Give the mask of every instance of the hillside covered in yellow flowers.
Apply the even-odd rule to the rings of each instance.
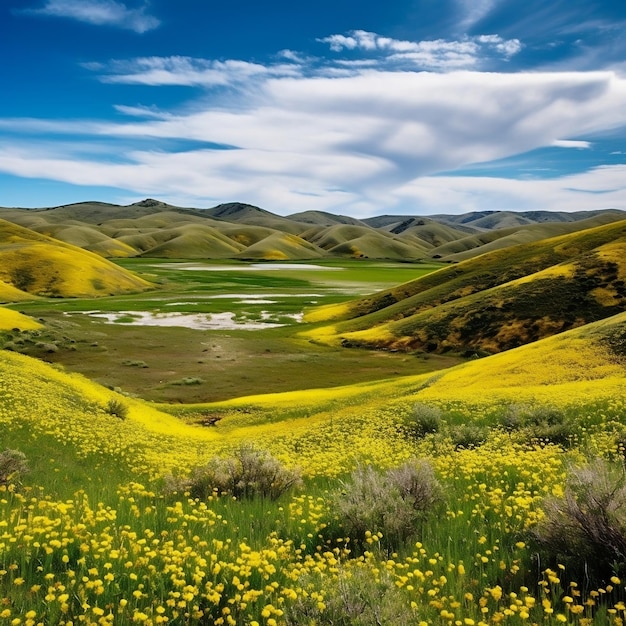
[[[345,345],[411,351],[445,352],[449,350],[493,353],[519,346],[623,311],[626,307],[626,221],[618,222],[484,254],[407,283],[351,301],[314,310],[308,314],[307,321],[326,324],[304,333],[315,341],[341,343]]]
[[[9,301],[24,299],[23,292],[33,295],[58,297],[99,296],[140,291],[149,288],[150,284],[98,255],[69,244],[0,219],[0,297]]]
[[[402,270],[421,277],[353,301],[348,297],[364,285],[354,280],[359,271],[370,271],[375,285],[400,271],[388,265],[287,267],[281,278],[276,267],[219,264],[216,268],[124,261],[110,267],[123,271],[110,285],[114,298],[78,285],[72,299],[53,298],[37,283],[13,285],[2,292],[11,303],[0,312],[0,482],[0,626],[97,625],[364,626],[621,625],[626,617],[626,312],[622,310],[624,222],[611,225],[493,253],[441,268],[407,267]],[[296,386],[285,392],[272,391],[272,376],[259,377],[262,393],[240,394],[215,402],[155,402],[77,371],[100,360],[116,364],[128,380],[143,370],[172,371],[171,388],[221,385],[219,374],[207,381],[197,375],[208,362],[225,380],[230,361],[247,341],[266,362],[284,360],[284,372],[295,372],[302,360],[309,377],[335,359],[334,387]],[[476,325],[449,347],[472,353],[447,362],[411,343],[422,332],[430,334],[441,310]],[[14,256],[22,245],[29,263],[46,258],[49,265],[76,250],[10,227],[3,229]],[[240,307],[225,330],[141,325],[146,319],[210,321],[218,302]],[[342,385],[342,350],[358,355],[348,362],[386,360],[390,375]],[[497,308],[502,330],[492,337],[472,314],[467,302]],[[521,311],[525,301],[528,316],[543,312],[540,338],[529,331],[529,317],[507,318],[506,311]],[[178,374],[175,347],[195,345],[185,377]],[[307,329],[293,311],[311,298],[332,303],[309,311]],[[264,307],[276,307],[278,323],[261,329]],[[409,359],[419,362],[419,373],[398,375]],[[72,282],[78,278],[64,261],[54,266]],[[402,305],[409,301],[422,313],[402,317]],[[395,350],[372,352],[355,346],[360,342]],[[299,354],[282,355],[275,346],[295,346]],[[84,272],[92,285],[98,264]],[[389,337],[389,345],[363,339]],[[332,348],[344,338],[352,348]],[[559,302],[542,309],[550,295]],[[254,331],[236,326],[254,321]],[[549,321],[560,311],[561,326]],[[322,274],[331,286],[323,294]],[[38,246],[53,246],[49,257]]]

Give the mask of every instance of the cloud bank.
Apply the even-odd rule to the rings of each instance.
[[[589,136],[626,126],[626,79],[613,71],[508,73],[453,69],[443,60],[450,50],[465,55],[469,65],[475,64],[482,46],[505,57],[516,52],[519,46],[496,35],[478,36],[461,48],[459,42],[403,42],[356,30],[352,34],[325,38],[323,43],[340,50],[355,49],[372,53],[359,58],[328,61],[283,53],[275,64],[174,57],[148,57],[88,66],[104,83],[196,87],[201,93],[182,110],[164,112],[153,106],[117,103],[118,121],[0,120],[5,139],[0,150],[0,171],[24,177],[45,178],[81,185],[103,185],[198,206],[234,200],[249,202],[283,214],[312,208],[364,217],[371,214],[536,208],[567,210],[626,206],[626,166],[599,167],[571,176],[517,180],[491,177],[454,176],[453,172],[475,163],[492,161],[542,148],[589,150]],[[439,65],[439,72],[388,66],[388,56],[423,54],[428,48]],[[187,142],[188,148],[173,150],[170,146]]]

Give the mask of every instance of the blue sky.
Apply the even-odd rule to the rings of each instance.
[[[128,204],[150,196],[180,206],[209,207],[232,201],[248,202],[283,215],[306,210],[319,210],[361,217],[384,214],[460,213],[479,210],[574,210],[626,208],[626,3],[607,0],[324,0],[289,2],[268,0],[2,0],[0,12],[0,206],[43,207],[88,200]]]

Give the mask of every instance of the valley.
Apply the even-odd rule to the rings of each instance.
[[[280,264],[159,262],[129,259],[117,263],[155,286],[141,294],[95,299],[61,299],[18,304],[16,308],[43,323],[45,330],[32,331],[31,339],[6,336],[4,346],[81,373],[102,384],[154,402],[207,402],[260,393],[342,385],[418,373],[451,366],[463,360],[459,355],[400,354],[388,351],[352,350],[317,344],[299,336],[303,313],[319,304],[345,301],[357,293],[365,294],[421,276],[442,267],[436,264],[403,264],[379,261],[326,261],[319,263]]]
[[[126,207],[91,202],[45,210],[0,209],[0,626],[208,624],[239,626],[476,626],[537,624],[618,626],[626,615],[626,474],[626,223],[619,212],[509,214],[417,217],[388,215],[362,222],[315,212],[285,218],[239,202],[214,208],[208,213],[145,201]]]

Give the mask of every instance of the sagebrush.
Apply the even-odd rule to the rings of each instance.
[[[341,529],[357,543],[363,544],[367,533],[382,533],[381,544],[388,548],[398,547],[404,540],[418,532],[420,523],[434,508],[441,498],[441,489],[430,463],[425,460],[408,462],[396,468],[383,472],[379,472],[371,466],[361,466],[354,471],[348,481],[344,481],[341,488],[332,496],[332,507],[335,512]]]
[[[205,465],[193,469],[189,477],[177,479],[170,476],[166,482],[169,490],[186,491],[194,498],[205,499],[213,495],[228,495],[238,498],[249,498],[257,496],[276,499],[289,489],[301,482],[301,475],[298,469],[286,467],[268,452],[246,444],[238,447],[232,456],[224,458],[220,457],[213,458]]]

